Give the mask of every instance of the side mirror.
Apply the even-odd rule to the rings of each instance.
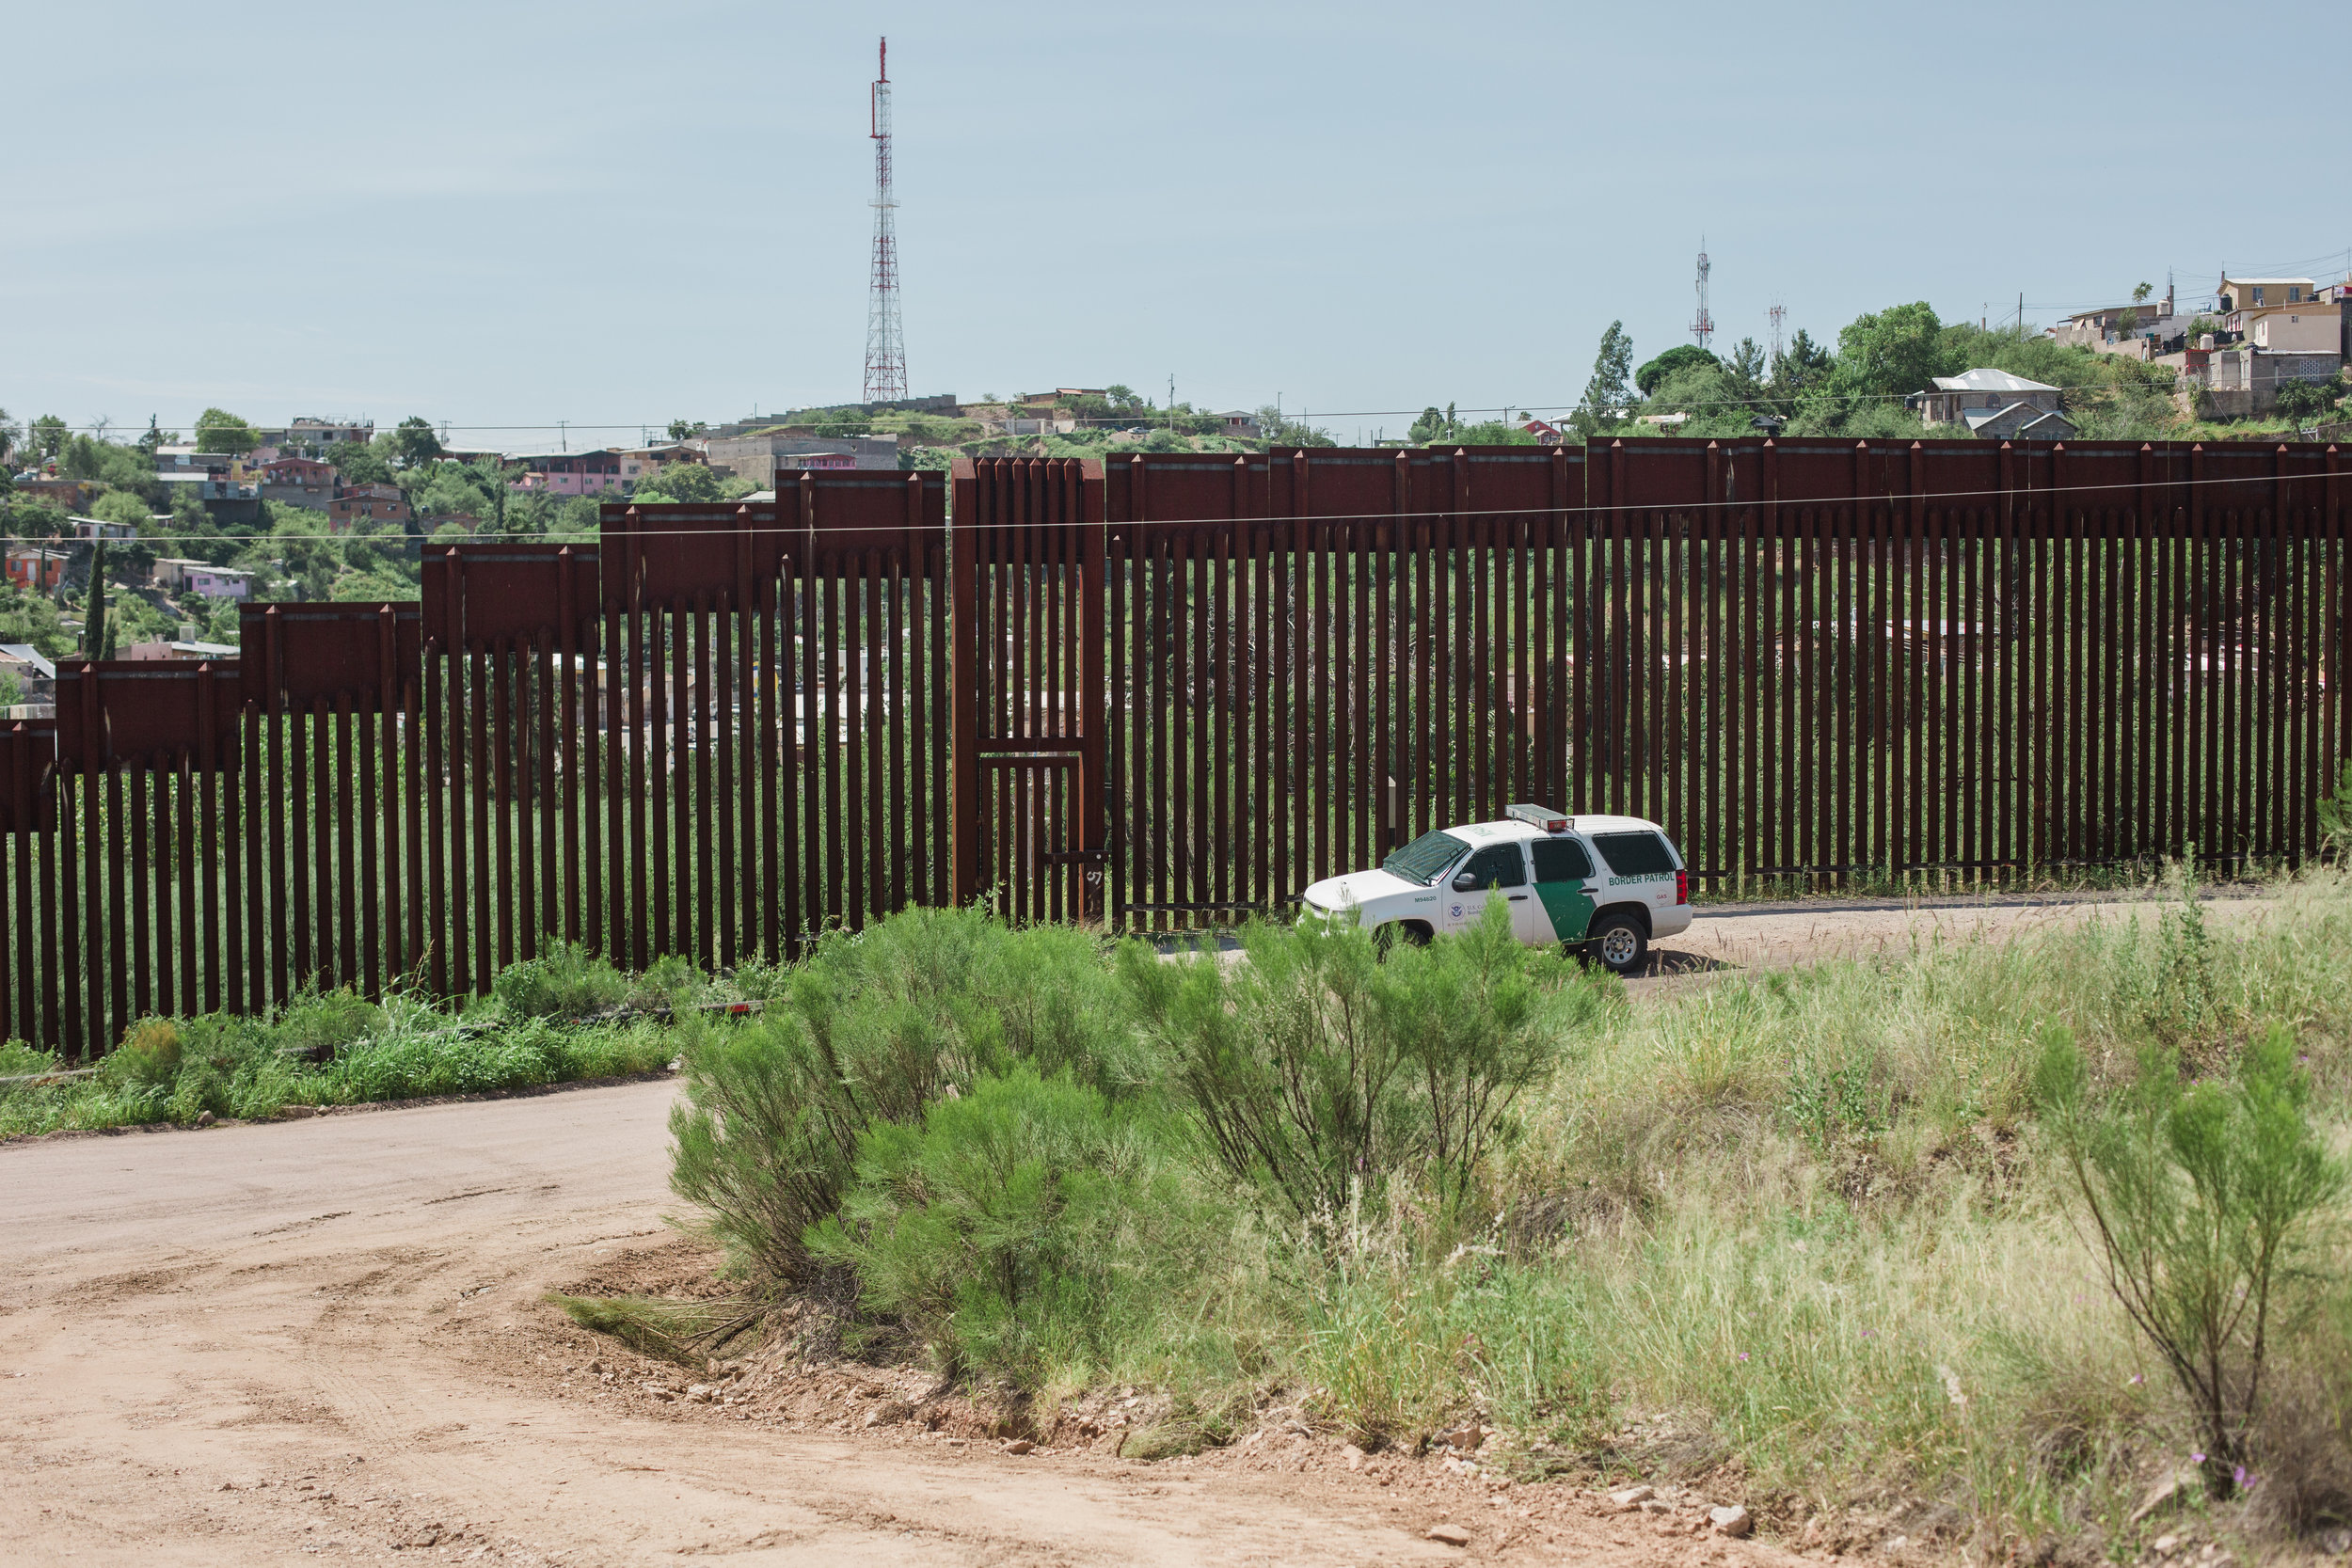
[[[1454,877],[1452,883],[1453,890],[1458,892],[1474,892],[1479,890],[1481,885],[1474,873],[1465,870]]]

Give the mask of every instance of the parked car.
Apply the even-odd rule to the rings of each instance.
[[[1506,901],[1518,940],[1532,945],[1558,942],[1585,952],[1620,974],[1640,971],[1654,939],[1680,933],[1692,923],[1688,873],[1677,850],[1656,823],[1625,816],[1572,816],[1533,804],[1515,804],[1504,820],[1452,827],[1426,833],[1389,855],[1380,867],[1318,881],[1303,893],[1305,908],[1322,917],[1349,911],[1381,942],[1426,940],[1477,923],[1489,898]]]

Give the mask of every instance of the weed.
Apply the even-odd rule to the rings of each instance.
[[[493,993],[510,1014],[521,1018],[579,1019],[615,1007],[629,994],[629,983],[612,964],[578,944],[558,943],[538,958],[512,965],[500,973],[493,984]]]
[[[739,1354],[750,1345],[735,1343],[760,1324],[764,1315],[758,1305],[737,1300],[681,1301],[645,1296],[583,1297],[556,1292],[547,1298],[585,1328],[612,1336],[644,1354],[697,1370],[723,1350],[730,1354]]]
[[[2332,790],[2320,798],[2317,803],[2318,819],[2328,851],[2339,864],[2352,864],[2352,758],[2343,762],[2341,774]]]

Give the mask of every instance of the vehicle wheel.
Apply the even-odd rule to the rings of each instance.
[[[1638,918],[1629,912],[1603,916],[1589,935],[1587,950],[1605,967],[1622,975],[1638,974],[1646,962],[1648,939]]]
[[[1374,941],[1376,958],[1385,958],[1400,942],[1414,946],[1426,946],[1432,936],[1426,927],[1415,922],[1391,922],[1375,928]]]

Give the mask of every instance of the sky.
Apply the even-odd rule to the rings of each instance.
[[[207,404],[267,424],[298,415],[449,421],[456,444],[628,443],[677,417],[712,422],[861,395],[872,214],[867,101],[878,35],[889,35],[909,389],[964,398],[1114,383],[1214,408],[1280,404],[1345,440],[1401,432],[1422,404],[1542,409],[1574,403],[1613,319],[1645,358],[1690,338],[1694,258],[1705,236],[1718,346],[1767,334],[1770,305],[1821,339],[1862,311],[1924,298],[1947,319],[2056,315],[2124,299],[2137,281],[2208,294],[2220,270],[2342,277],[2352,228],[2344,184],[2298,172],[2296,149],[2331,146],[2343,96],[2334,50],[2263,47],[2235,66],[2205,7],[2081,3],[1997,17],[1950,7],[1308,3],[1066,6],[513,3],[303,8],[92,2],[17,14],[0,119],[0,402],[15,417],[185,429]]]

